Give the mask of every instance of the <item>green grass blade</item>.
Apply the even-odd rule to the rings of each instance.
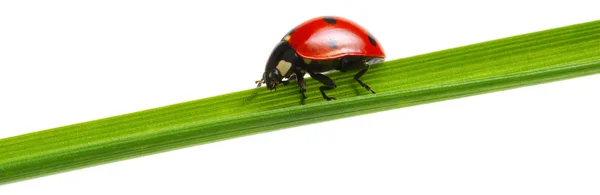
[[[184,147],[284,128],[427,103],[554,81],[599,73],[600,69],[600,20],[492,41],[377,64],[362,78],[379,93],[373,95],[353,81],[353,74],[332,73],[331,77],[337,82],[338,88],[327,93],[339,100],[327,102],[321,98],[318,89],[319,84],[311,78],[307,80],[308,92],[305,106],[300,104],[298,89],[294,83],[280,87],[274,92],[262,88],[252,89],[133,113],[6,138],[0,140],[0,184],[8,183],[91,166]]]

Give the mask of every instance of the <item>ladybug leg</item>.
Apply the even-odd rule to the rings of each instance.
[[[343,59],[340,67],[340,71],[344,72],[350,69],[358,68],[362,68],[354,77],[354,78],[361,86],[375,94],[376,92],[369,86],[360,80],[360,76],[361,77],[369,70],[370,66],[366,61],[360,60],[355,60]]]
[[[295,67],[294,71],[296,76],[295,75],[299,88],[300,88],[300,92],[302,96],[302,99],[306,99],[307,98],[305,94],[306,90],[306,85],[304,79],[304,73],[302,72],[302,68],[299,66],[295,66]]]
[[[290,75],[290,77],[288,79],[288,80],[292,80],[296,79],[296,74],[294,74]]]
[[[376,93],[372,88],[360,80],[360,77],[364,75],[369,69],[370,65],[369,65],[365,63],[365,67],[354,76],[354,78],[361,86],[370,91],[374,94]]]
[[[333,80],[332,80],[328,77],[322,74],[318,74],[312,73],[309,72],[309,75],[316,80],[317,80],[323,84],[325,85],[319,88],[322,95],[324,99],[328,100],[336,100],[336,98],[327,96],[324,91],[327,90],[335,89],[337,86]]]
[[[288,85],[290,81],[296,79],[296,75],[294,74],[292,75],[287,78],[285,79],[287,80],[282,80],[281,83],[285,85]]]

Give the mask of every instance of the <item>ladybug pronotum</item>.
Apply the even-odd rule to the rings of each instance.
[[[296,78],[302,98],[306,98],[305,93],[306,89],[304,76],[307,72],[314,79],[324,84],[319,89],[324,99],[329,100],[335,100],[335,98],[326,95],[324,91],[334,89],[337,87],[335,82],[323,73],[336,70],[343,72],[354,69],[361,69],[354,77],[354,78],[360,85],[375,94],[375,91],[370,87],[361,81],[360,77],[368,71],[370,65],[384,61],[385,55],[380,43],[368,32],[364,28],[349,20],[341,17],[331,16],[318,17],[313,18],[297,26],[287,33],[276,46],[268,59],[262,79],[257,82],[259,88],[264,82],[268,90],[274,90],[279,83],[288,84],[290,80]]]

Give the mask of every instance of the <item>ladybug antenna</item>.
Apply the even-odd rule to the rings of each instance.
[[[264,83],[264,79],[260,79],[262,80],[257,80],[256,79],[255,84],[257,84],[257,87],[261,87],[261,84]]]

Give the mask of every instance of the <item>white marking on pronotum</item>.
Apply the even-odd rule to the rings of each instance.
[[[286,74],[290,69],[292,65],[291,63],[283,60],[282,59],[276,67],[279,71],[281,75],[282,76],[286,75]]]

